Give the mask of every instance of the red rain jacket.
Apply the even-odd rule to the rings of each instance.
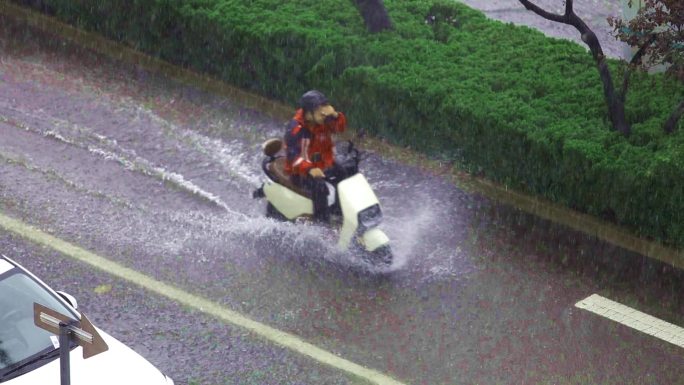
[[[334,162],[334,144],[332,138],[333,134],[344,132],[346,128],[346,117],[342,112],[338,112],[338,117],[334,121],[306,128],[304,121],[304,113],[302,109],[298,109],[289,125],[285,138],[287,157],[285,168],[286,172],[291,175],[306,175],[311,168],[319,168],[323,170],[331,167]]]

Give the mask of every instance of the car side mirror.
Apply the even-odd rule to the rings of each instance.
[[[56,291],[57,294],[76,310],[78,310],[78,305],[77,301],[75,297],[65,292],[61,291]]]

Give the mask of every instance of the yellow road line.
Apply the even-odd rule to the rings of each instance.
[[[194,295],[171,285],[157,280],[142,273],[124,266],[39,230],[34,227],[0,213],[0,227],[35,243],[49,247],[73,259],[90,265],[111,275],[128,281],[143,288],[233,325],[246,329],[255,334],[291,350],[352,375],[379,385],[403,385],[402,383],[384,374],[372,369],[367,368],[340,357],[309,343],[297,336],[274,328],[251,319],[210,300]]]

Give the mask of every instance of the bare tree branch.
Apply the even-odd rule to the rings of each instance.
[[[566,18],[567,14],[567,8],[569,2],[570,8],[572,8],[572,1],[566,2],[566,15],[561,15],[549,12],[545,10],[534,4],[528,0],[519,0],[522,5],[528,10],[532,11],[540,16],[549,20],[567,24]]]
[[[631,129],[626,120],[624,108],[624,102],[620,95],[616,94],[611,74],[604,54],[600,43],[596,35],[586,23],[578,16],[574,12],[573,6],[574,4],[573,0],[566,0],[565,7],[565,15],[560,15],[546,11],[528,0],[518,0],[527,9],[549,20],[571,25],[575,27],[580,33],[582,40],[588,46],[595,61],[603,85],[604,95],[608,109],[613,128],[621,132],[626,136],[630,134]]]

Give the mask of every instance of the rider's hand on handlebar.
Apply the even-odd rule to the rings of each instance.
[[[310,170],[309,171],[309,175],[316,179],[323,178],[325,177],[325,173],[319,168],[314,168]]]

